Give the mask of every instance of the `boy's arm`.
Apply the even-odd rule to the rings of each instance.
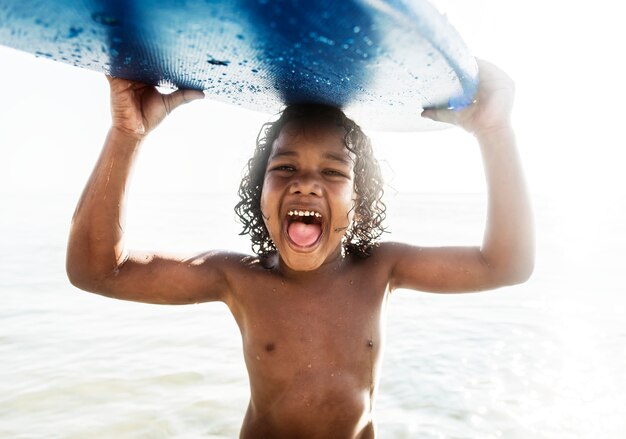
[[[186,102],[203,97],[201,91],[181,90],[168,95],[162,95],[153,87],[127,80],[108,77],[111,90],[112,125],[99,158],[78,204],[73,218],[67,252],[67,271],[70,281],[79,288],[107,296],[121,299],[157,303],[187,303],[221,299],[220,294],[227,289],[225,278],[218,268],[221,255],[209,253],[192,258],[176,258],[153,254],[131,252],[125,249],[122,222],[127,182],[141,144],[147,134],[153,129],[176,107]]]
[[[506,74],[490,63],[479,61],[481,80],[476,102],[462,111],[438,110],[426,110],[423,115],[432,119],[456,124],[474,135],[479,143],[483,159],[488,190],[488,211],[486,227],[482,247],[422,248],[398,244],[386,244],[395,263],[392,269],[390,288],[408,288],[428,291],[447,292],[475,291],[524,282],[532,273],[534,262],[534,237],[532,215],[513,130],[510,123],[510,116],[514,94],[514,84]]]

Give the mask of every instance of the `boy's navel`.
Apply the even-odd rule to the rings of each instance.
[[[274,343],[267,343],[265,346],[265,350],[268,352],[270,352],[274,351],[275,347]]]

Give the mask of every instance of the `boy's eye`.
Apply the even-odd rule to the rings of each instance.
[[[296,169],[293,166],[289,165],[277,165],[270,169],[273,171],[283,171],[292,172]]]
[[[324,174],[329,176],[333,176],[346,177],[345,173],[341,171],[333,169],[327,169],[323,171]]]

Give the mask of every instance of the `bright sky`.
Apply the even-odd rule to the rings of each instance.
[[[622,74],[616,60],[626,33],[609,1],[582,2],[491,0],[441,0],[435,3],[446,13],[476,55],[501,65],[517,82],[517,97],[514,115],[520,150],[531,189],[535,197],[564,204],[562,209],[583,222],[602,218],[626,198],[622,173],[624,153],[622,106],[625,100]],[[0,109],[0,192],[80,192],[97,157],[109,124],[108,85],[100,74],[57,63],[0,47],[2,98]],[[269,116],[206,100],[178,109],[151,137],[142,152],[133,181],[133,190],[140,192],[234,191],[260,126]],[[422,133],[371,133],[390,186],[400,192],[484,191],[481,163],[473,138],[457,129]]]

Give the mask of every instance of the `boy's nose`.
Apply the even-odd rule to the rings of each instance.
[[[290,194],[314,195],[318,196],[322,194],[322,189],[320,183],[315,177],[310,174],[302,174],[292,180],[292,183],[290,189]]]

